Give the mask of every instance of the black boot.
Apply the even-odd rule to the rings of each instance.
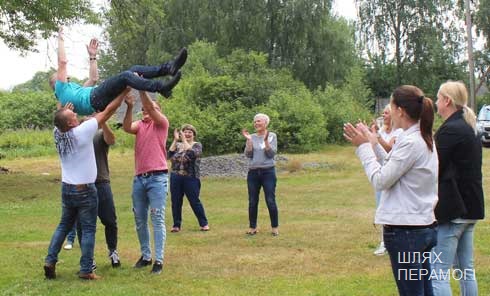
[[[173,76],[176,75],[178,70],[185,64],[187,57],[187,50],[186,48],[182,48],[179,52],[179,53],[174,59],[171,63],[171,68],[170,66],[169,74]]]
[[[168,98],[170,97],[172,93],[172,89],[177,85],[181,78],[181,73],[182,72],[178,71],[175,76],[174,76],[169,80],[162,83],[162,86],[158,92],[163,96],[166,98]]]

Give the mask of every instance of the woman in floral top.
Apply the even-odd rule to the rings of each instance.
[[[173,225],[171,232],[178,232],[181,230],[183,197],[185,194],[196,217],[197,217],[201,231],[209,231],[209,227],[204,208],[199,198],[201,185],[200,180],[200,160],[202,152],[202,144],[194,141],[197,134],[196,128],[189,124],[184,124],[179,132],[178,128],[174,130],[174,138],[168,152],[168,158],[172,164],[172,171],[170,177],[170,187],[172,207]]]

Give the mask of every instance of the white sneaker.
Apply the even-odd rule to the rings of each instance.
[[[385,255],[387,251],[386,250],[384,243],[385,242],[381,242],[377,249],[373,252],[374,255],[379,256]]]
[[[71,250],[73,247],[72,243],[66,243],[63,248],[66,250]]]

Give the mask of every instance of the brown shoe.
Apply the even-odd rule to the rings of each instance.
[[[97,276],[94,272],[90,273],[81,273],[79,274],[79,278],[87,280],[97,280],[102,278],[101,276]]]
[[[46,279],[54,279],[56,278],[55,265],[56,264],[48,264],[44,265],[44,271]]]
[[[258,231],[256,228],[251,228],[245,233],[250,236],[255,235],[259,232]]]
[[[175,227],[172,227],[171,231],[172,233],[176,233],[181,231],[181,228],[179,227],[173,226]]]

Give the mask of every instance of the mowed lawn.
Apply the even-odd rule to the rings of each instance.
[[[97,273],[104,278],[99,281],[90,282],[78,280],[76,273],[79,268],[80,249],[77,243],[72,251],[60,251],[56,280],[45,280],[42,268],[51,236],[60,219],[60,171],[58,157],[31,158],[0,162],[1,166],[8,167],[13,173],[0,175],[0,295],[334,295],[396,295],[397,291],[387,256],[377,257],[372,254],[378,241],[378,232],[372,224],[375,204],[373,191],[351,146],[329,146],[322,152],[304,155],[286,155],[290,161],[278,174],[277,199],[280,213],[280,234],[277,238],[270,235],[270,223],[263,195],[259,205],[259,234],[253,237],[245,236],[248,224],[246,180],[241,178],[203,178],[201,196],[210,222],[211,232],[201,232],[186,200],[183,210],[183,232],[175,234],[167,232],[164,271],[161,275],[150,275],[150,268],[137,270],[132,267],[140,255],[131,206],[131,190],[133,166],[132,151],[115,150],[110,153],[112,184],[117,209],[119,229],[119,251],[122,262],[121,269],[112,269],[108,260],[103,227],[98,223],[95,255],[98,266]],[[477,224],[475,240],[476,271],[481,295],[490,295],[490,223],[486,220]],[[484,179],[487,207],[490,207],[490,150],[484,149]],[[167,230],[172,226],[170,200],[168,196],[166,216]],[[302,164],[318,162],[324,165],[314,169],[298,169]],[[458,283],[452,280],[454,291],[459,292]]]

